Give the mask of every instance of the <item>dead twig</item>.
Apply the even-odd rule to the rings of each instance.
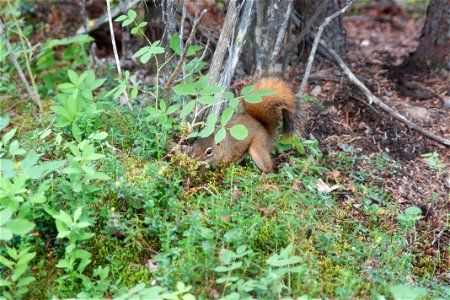
[[[433,133],[427,130],[415,123],[407,119],[407,118],[390,107],[372,93],[353,73],[338,54],[330,47],[324,42],[320,39],[320,45],[326,49],[331,55],[337,63],[337,64],[352,83],[356,85],[363,93],[366,97],[369,105],[373,103],[386,113],[390,115],[394,118],[405,124],[411,128],[421,133],[425,136],[440,143],[445,145],[450,146],[450,140]]]
[[[319,44],[320,38],[325,27],[335,18],[342,14],[351,6],[352,2],[352,0],[348,1],[347,1],[346,5],[342,8],[331,15],[325,18],[324,22],[320,25],[315,37],[314,41],[308,60],[307,66],[305,72],[305,74],[302,81],[299,93],[299,96],[302,97],[304,93],[308,79],[312,66],[317,49],[317,48]]]
[[[107,11],[109,23],[110,32],[113,50],[117,69],[120,78],[122,79],[122,72],[116,44],[114,31],[110,6],[110,1],[106,0],[107,7]],[[133,111],[132,105],[131,105],[127,91],[126,90],[124,91],[125,101],[131,112],[132,111]]]

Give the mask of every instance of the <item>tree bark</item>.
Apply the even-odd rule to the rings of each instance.
[[[417,49],[405,62],[405,66],[410,67],[419,67],[420,69],[439,68],[446,68],[450,70],[449,54],[450,52],[450,0],[431,0],[427,10],[427,17],[422,32]]]
[[[312,24],[312,28],[317,28],[324,22],[325,18],[342,8],[338,0],[296,0],[294,4],[295,8],[300,14],[304,23],[302,26],[308,25],[309,21],[315,18]],[[327,41],[327,44],[337,52],[340,56],[344,56],[347,48],[345,31],[342,22],[342,14],[340,16],[332,20],[330,24],[324,30],[322,37],[323,40]]]

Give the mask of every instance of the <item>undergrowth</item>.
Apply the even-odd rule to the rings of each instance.
[[[176,143],[187,136],[207,136],[217,129],[221,137],[230,133],[237,138],[245,134],[245,129],[225,127],[239,99],[229,92],[223,96],[231,102],[220,119],[208,119],[204,128],[196,131],[198,112],[194,108],[197,104],[212,105],[217,101],[213,95],[223,92],[226,87],[207,87],[208,77],[190,59],[192,73],[183,84],[176,85],[169,96],[176,104],[166,105],[164,99],[155,97],[143,107],[143,94],[158,96],[159,87],[138,88],[125,80],[111,80],[108,72],[96,74],[88,68],[87,55],[74,55],[78,51],[85,51],[89,38],[83,36],[69,40],[50,41],[40,48],[39,58],[31,68],[38,76],[37,86],[43,100],[42,112],[36,119],[32,108],[15,99],[9,83],[2,83],[2,90],[12,94],[0,103],[4,109],[1,122],[0,257],[0,285],[2,297],[8,299],[76,298],[153,299],[277,299],[330,297],[342,299],[357,298],[450,298],[450,287],[436,277],[447,263],[439,254],[424,257],[416,229],[422,217],[420,209],[412,207],[402,211],[390,194],[381,189],[379,173],[389,167],[394,173],[399,166],[387,156],[369,157],[347,152],[323,156],[318,149],[318,141],[281,140],[276,150],[290,155],[275,174],[261,174],[250,161],[213,171],[199,172],[200,163],[184,155]],[[137,55],[144,64],[165,49],[154,41]],[[130,92],[136,111],[132,112],[119,105],[117,100],[126,90]],[[62,69],[52,60],[56,46],[67,47]],[[135,24],[138,32],[144,25],[135,22],[136,14],[130,12],[118,20]],[[249,88],[242,95],[245,100],[261,98]],[[178,122],[177,115],[192,116],[190,124]],[[202,48],[192,48],[193,55]]]

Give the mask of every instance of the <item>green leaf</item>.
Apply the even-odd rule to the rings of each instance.
[[[223,266],[219,266],[215,268],[214,271],[216,272],[220,272],[220,273],[224,272],[228,272],[230,269],[229,267]]]
[[[199,89],[203,89],[204,88],[208,85],[210,81],[210,77],[209,74],[206,74],[198,79],[194,84],[195,88]]]
[[[268,96],[277,94],[279,92],[272,90],[259,90],[252,93],[252,95],[263,97],[261,96]]]
[[[0,167],[0,172],[4,178],[10,178],[14,177],[15,173],[15,162],[11,160],[5,159],[0,159],[0,163],[1,169]]]
[[[212,114],[208,115],[208,116],[206,120],[206,123],[210,125],[215,125],[217,121],[218,117],[216,115]]]
[[[69,78],[71,82],[75,85],[79,84],[79,81],[80,81],[77,74],[72,70],[69,69],[67,72]]]
[[[0,115],[0,131],[7,127],[9,125],[10,121],[10,117],[7,115]]]
[[[236,108],[239,104],[240,102],[238,98],[233,98],[229,100],[229,106],[233,108]]]
[[[74,115],[71,115],[64,107],[60,106],[51,106],[50,108],[57,116],[62,117],[63,117],[69,121],[73,121]]]
[[[413,287],[405,285],[396,285],[389,287],[389,291],[392,295],[395,300],[411,299],[412,300],[423,297],[427,295],[427,293],[426,289],[419,287]]]
[[[116,22],[120,22],[128,18],[128,16],[126,15],[121,15],[117,17],[114,21]]]
[[[213,96],[201,96],[196,100],[202,104],[207,105],[211,105],[217,103],[217,98]]]
[[[223,112],[221,116],[221,124],[222,126],[226,126],[231,118],[232,118],[234,111],[234,109],[230,107],[227,107]]]
[[[212,133],[213,135],[214,129],[215,131],[215,126],[213,125],[208,125],[200,131],[199,136],[204,138],[210,136]]]
[[[132,57],[133,58],[139,57],[148,52],[150,48],[150,46],[146,46],[144,47],[143,47],[136,52]]]
[[[184,95],[196,95],[196,91],[194,87],[192,85],[184,84],[179,84],[175,86],[174,85],[173,89],[176,94],[181,96]]]
[[[82,208],[80,207],[78,207],[74,213],[74,219],[73,217],[74,222],[78,222],[77,221],[81,215],[82,211]]]
[[[226,88],[222,86],[210,86],[212,87],[207,87],[200,90],[199,93],[201,95],[213,95],[222,91]]]
[[[246,127],[244,125],[240,124],[236,124],[230,128],[230,132],[231,136],[237,140],[244,140],[248,135],[248,131]]]
[[[405,212],[404,213],[411,216],[418,216],[422,214],[422,212],[420,208],[413,206],[412,207],[407,207],[409,208],[405,209]]]
[[[7,144],[11,139],[14,135],[17,130],[17,128],[15,128],[11,130],[2,137],[2,139],[1,139],[4,144]]]
[[[226,134],[226,129],[223,127],[221,127],[217,132],[214,137],[214,141],[216,144],[220,143],[224,138],[225,140]]]
[[[13,237],[13,233],[8,229],[4,227],[0,227],[0,240],[7,241],[11,240]]]
[[[11,278],[13,281],[17,281],[17,280],[27,269],[27,265],[25,264],[23,265],[16,265],[16,266],[11,277]]]
[[[128,17],[134,21],[135,17],[136,19],[137,14],[134,10],[130,9],[129,9],[127,13]]]
[[[244,100],[249,103],[258,103],[262,102],[262,97],[261,97],[257,95],[251,94],[249,95],[244,95]]]
[[[196,104],[196,101],[194,100],[192,100],[187,103],[186,104],[182,109],[180,113],[180,117],[182,117],[186,116],[193,111],[194,108]]]
[[[23,171],[26,172],[35,165],[36,165],[39,159],[39,155],[38,155],[32,150],[30,151],[29,151],[25,158],[20,162],[20,165]]]
[[[96,153],[95,153],[88,155],[85,159],[85,160],[92,161],[101,159],[105,157],[105,155]]]
[[[188,49],[186,55],[188,57],[195,54],[200,50],[204,49],[205,48],[201,45],[190,45]]]
[[[198,137],[199,133],[198,131],[192,131],[194,132],[189,133],[188,138],[194,138]]]
[[[31,252],[33,253],[26,253],[22,256],[19,259],[16,265],[18,265],[17,266],[26,264],[30,261],[36,256],[36,252]]]
[[[101,140],[105,139],[108,135],[108,133],[104,132],[99,132],[97,133],[93,133],[89,135],[89,138],[95,140]]]
[[[175,104],[171,106],[167,109],[167,110],[165,114],[168,115],[170,115],[174,113],[179,110],[180,106],[179,104]]]
[[[241,94],[245,96],[245,95],[249,94],[254,90],[254,86],[252,85],[250,85],[245,87],[241,90]]]
[[[6,226],[13,234],[20,235],[24,235],[31,231],[35,226],[35,224],[31,222],[26,219],[21,218],[17,218],[13,220],[6,224]]]
[[[228,91],[226,93],[225,91],[222,95],[223,98],[226,99],[230,99],[234,97],[234,94],[232,92]]]
[[[130,32],[132,33],[130,34],[137,34],[139,31],[139,27],[133,27]]]
[[[1,254],[0,256],[0,264],[3,264],[1,265],[8,267],[6,268],[12,269],[15,264],[13,261],[9,260],[3,256]]]
[[[180,49],[179,36],[176,32],[175,34],[173,34],[170,40],[170,47],[177,55],[181,55],[180,53]]]
[[[145,27],[148,23],[149,22],[144,22],[146,21],[139,23],[138,26],[140,28]]]
[[[0,211],[0,226],[4,224],[9,221],[13,214],[13,212],[11,208],[8,207]]]

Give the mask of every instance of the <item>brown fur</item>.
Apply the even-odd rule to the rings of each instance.
[[[256,103],[243,103],[245,113],[236,115],[232,117],[227,126],[229,128],[236,124],[241,124],[245,125],[248,131],[248,136],[242,141],[235,140],[228,132],[225,139],[217,145],[214,142],[213,136],[206,138],[197,139],[194,143],[193,148],[193,155],[198,158],[207,162],[214,168],[220,164],[226,165],[233,162],[240,162],[248,152],[259,169],[264,172],[273,172],[273,165],[270,153],[275,139],[278,126],[281,121],[286,122],[293,122],[296,111],[296,105],[295,96],[289,84],[279,78],[273,77],[268,77],[259,80],[254,85],[254,91],[263,90],[272,90],[277,92],[276,94],[262,97],[262,102]],[[283,128],[289,129],[293,127],[288,124],[285,123]]]

